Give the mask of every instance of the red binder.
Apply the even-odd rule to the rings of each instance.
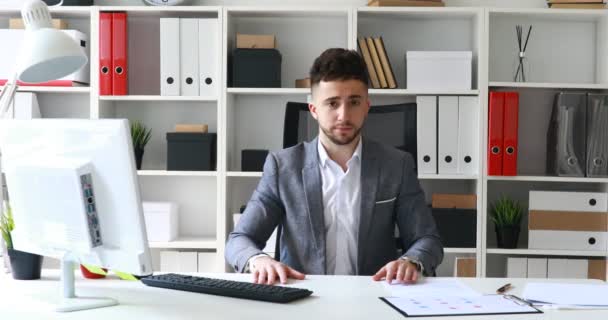
[[[99,33],[99,85],[100,95],[112,95],[112,13],[108,12],[100,12]]]
[[[503,176],[513,176],[517,175],[518,136],[518,114],[519,94],[516,92],[505,92],[504,99],[504,126],[503,130],[504,144],[503,167],[502,172]]]
[[[503,147],[503,133],[504,101],[504,92],[490,92],[488,122],[488,148],[487,152],[488,156],[488,175],[502,175]]]
[[[127,49],[128,45],[127,40],[127,12],[114,12],[112,19],[112,95],[128,95],[128,87],[127,83],[128,79],[127,54]]]

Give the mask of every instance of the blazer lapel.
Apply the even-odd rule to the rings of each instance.
[[[312,236],[316,249],[320,254],[323,274],[326,274],[325,265],[325,238],[324,215],[322,192],[322,180],[319,165],[317,146],[318,142],[317,138],[309,143],[305,143],[305,162],[302,171],[302,178],[304,186],[304,193],[307,200],[309,219],[312,232]]]
[[[373,145],[368,140],[363,139],[362,146],[361,179],[361,208],[359,225],[358,242],[357,275],[361,269],[365,254],[365,246],[364,244],[368,242],[368,235],[371,227],[376,193],[379,174],[379,166],[375,154],[377,153],[373,149]]]

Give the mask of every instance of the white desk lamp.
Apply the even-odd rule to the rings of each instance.
[[[0,118],[4,118],[16,93],[18,80],[29,83],[37,83],[60,79],[78,70],[88,62],[88,58],[81,47],[63,31],[52,28],[51,16],[47,5],[39,0],[27,0],[21,10],[21,14],[26,28],[25,37],[18,59],[16,72],[5,85],[0,96]]]

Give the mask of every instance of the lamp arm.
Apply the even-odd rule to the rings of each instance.
[[[17,90],[18,85],[17,84],[17,74],[14,74],[10,79],[10,80],[6,82],[4,87],[0,95],[0,119],[5,118],[7,112],[13,100]]]

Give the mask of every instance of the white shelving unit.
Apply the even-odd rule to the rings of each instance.
[[[149,201],[171,201],[179,203],[179,238],[170,242],[150,242],[157,269],[160,250],[215,252],[218,261],[223,259],[226,239],[232,228],[232,216],[248,201],[263,173],[241,171],[241,152],[245,149],[281,150],[285,105],[288,101],[307,102],[310,90],[295,88],[295,80],[306,77],[314,58],[325,49],[331,47],[357,48],[357,38],[363,36],[382,36],[398,83],[398,89],[369,89],[372,105],[414,102],[419,95],[479,96],[479,171],[472,175],[420,175],[419,179],[430,203],[432,193],[468,193],[477,195],[477,240],[475,248],[445,248],[446,257],[438,272],[442,276],[452,275],[455,257],[475,257],[477,261],[477,276],[505,276],[503,270],[508,256],[608,257],[608,252],[527,249],[526,220],[522,226],[519,249],[498,249],[489,213],[492,202],[504,193],[527,204],[529,190],[590,191],[608,192],[608,178],[586,178],[552,177],[545,174],[546,131],[554,95],[561,90],[608,92],[608,13],[604,10],[565,10],[529,8],[446,7],[442,8],[392,7],[358,7],[363,3],[352,1],[352,5],[322,6],[312,4],[277,6],[224,6],[148,7],[129,0],[122,6],[65,7],[51,8],[52,17],[66,19],[71,27],[90,35],[91,87],[54,88],[50,87],[21,87],[20,91],[37,92],[43,118],[126,118],[140,121],[152,128],[153,136],[144,153],[143,170],[138,171],[143,199]],[[221,72],[216,77],[221,85],[217,95],[196,97],[160,96],[160,57],[159,22],[162,17],[214,18],[219,21],[221,45],[216,49],[221,59]],[[514,177],[488,176],[486,159],[488,96],[489,90],[516,91],[520,94],[519,175]],[[408,89],[405,77],[405,52],[409,50],[465,50],[473,52],[473,81],[471,90],[455,91],[420,91]],[[274,34],[282,57],[281,88],[235,88],[227,85],[229,56],[235,46],[235,33]],[[128,15],[129,43],[129,96],[100,96],[98,83],[99,15],[103,11],[126,11]],[[216,171],[166,171],[166,132],[172,131],[176,123],[207,123],[211,132],[218,132]],[[527,83],[512,82],[516,52],[515,24],[534,25],[527,52],[531,68]],[[7,27],[9,18],[20,16],[19,9],[0,9],[0,27]],[[467,2],[447,0],[448,5]],[[226,266],[215,271],[231,270]],[[115,4],[120,1],[100,1]]]

